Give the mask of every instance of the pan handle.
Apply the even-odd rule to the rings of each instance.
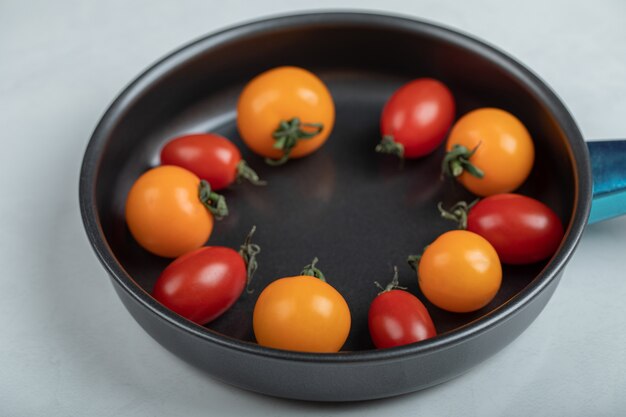
[[[626,140],[613,140],[611,141],[599,141],[587,142],[590,153],[593,177],[593,197],[591,211],[589,219],[590,224],[626,214]]]

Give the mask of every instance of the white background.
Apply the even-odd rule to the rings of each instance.
[[[576,416],[625,415],[626,407],[626,217],[589,227],[556,293],[538,320],[508,348],[461,378],[426,391],[384,401],[335,405],[278,400],[242,391],[217,382],[169,354],[141,330],[124,309],[89,246],[79,216],[77,196],[78,173],[83,152],[95,124],[119,90],[146,66],[183,43],[224,26],[271,14],[316,8],[354,8],[391,11],[429,19],[473,34],[513,54],[545,79],[566,102],[588,139],[626,137],[626,2],[622,0],[568,1],[446,1],[438,0],[322,1],[281,0],[267,1],[38,1],[0,0],[0,365],[0,416],[127,416],[194,415],[265,416],[295,415],[476,416]]]

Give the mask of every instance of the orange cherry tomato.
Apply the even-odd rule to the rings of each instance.
[[[253,327],[257,342],[261,345],[279,349],[308,352],[338,352],[344,344],[349,334],[351,323],[350,311],[345,300],[337,290],[318,277],[305,275],[277,279],[265,288],[257,300],[253,315]],[[314,268],[315,260],[309,267]]]
[[[491,244],[484,238],[474,233],[467,231],[458,230],[445,233],[428,246],[419,260],[418,271],[418,278],[420,289],[427,299],[435,305],[445,310],[453,312],[469,312],[477,310],[485,306],[494,298],[500,287],[502,276],[502,269],[497,253]]]
[[[335,115],[333,100],[327,88],[319,78],[310,72],[301,68],[288,66],[275,68],[257,76],[247,84],[239,98],[237,109],[237,124],[240,135],[247,146],[254,152],[267,158],[268,163],[277,164],[284,163],[289,158],[300,158],[313,152],[323,145],[333,128]]]
[[[150,252],[159,256],[173,258],[201,247],[208,239],[212,231],[214,220],[209,205],[208,199],[216,201],[223,198],[201,187],[201,180],[188,170],[175,166],[161,166],[147,171],[133,184],[127,198],[125,213],[127,223],[132,235],[141,246]],[[205,203],[201,200],[201,190],[205,193],[204,199]],[[202,182],[203,186],[208,186],[207,182]],[[219,214],[226,214],[222,210]]]
[[[494,108],[482,108],[470,112],[457,121],[453,127],[446,145],[448,152],[444,161],[444,171],[448,174],[454,176],[470,191],[479,196],[486,196],[513,191],[523,183],[530,173],[534,162],[534,147],[532,139],[524,125],[514,116],[506,111]]]

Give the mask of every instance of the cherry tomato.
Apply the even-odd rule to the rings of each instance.
[[[278,279],[265,288],[258,298],[253,315],[253,327],[258,344],[265,346],[280,349],[309,352],[338,352],[345,342],[350,331],[351,319],[349,308],[345,300],[338,291],[324,281],[323,275],[315,268],[316,258],[301,275]]]
[[[395,92],[388,101],[383,110],[380,123],[383,140],[376,148],[378,152],[395,154],[400,157],[411,158],[416,158],[424,156],[435,150],[443,141],[453,122],[455,115],[455,103],[452,93],[443,83],[434,79],[426,78],[420,78],[407,83]]]
[[[178,258],[165,268],[156,282],[153,292],[154,298],[173,311],[199,324],[205,324],[220,316],[236,302],[257,266],[256,261],[256,256],[260,251],[259,246],[249,242],[254,231],[253,227],[239,253],[229,247],[205,247],[197,249]]]
[[[394,279],[371,303],[368,315],[368,322],[370,334],[374,345],[379,349],[399,346],[421,341],[436,336],[436,330],[433,322],[426,308],[418,298],[406,291],[398,289],[397,268]]]
[[[501,261],[508,264],[527,264],[536,262],[546,259],[555,253],[564,235],[562,223],[554,211],[544,204],[532,198],[516,194],[498,194],[481,200],[473,206],[469,206],[464,202],[459,202],[449,211],[442,211],[442,215],[447,218],[458,221],[460,228],[479,234],[490,242],[496,250]]]
[[[132,185],[126,201],[125,216],[131,233],[138,243],[146,250],[163,257],[177,257],[200,247],[208,240],[213,228],[213,212],[219,216],[227,215],[227,209],[223,198],[211,191],[209,185],[187,170],[176,166],[161,166],[147,171]]]
[[[207,134],[192,134],[178,137],[168,142],[163,148],[160,156],[162,165],[176,165],[191,171],[200,178],[209,182],[213,190],[219,190],[227,187],[237,180],[245,179],[256,185],[263,185],[264,183],[242,158],[239,149],[229,140],[217,134],[209,133]]]
[[[456,230],[444,233],[425,249],[418,264],[418,280],[421,291],[431,303],[445,310],[453,312],[469,312],[477,310],[485,306],[494,298],[500,287],[502,276],[502,268],[496,251],[486,239],[472,232]]]
[[[480,196],[486,196],[513,191],[524,182],[530,173],[534,162],[534,147],[532,139],[524,125],[514,116],[503,110],[492,108],[482,108],[468,113],[456,122],[449,136],[446,147],[448,151],[443,166],[445,174],[456,177],[471,192]]]
[[[286,162],[288,158],[300,158],[313,152],[323,145],[333,128],[335,115],[334,104],[328,89],[320,79],[310,72],[301,68],[288,66],[275,68],[257,76],[247,84],[239,98],[237,109],[237,126],[242,139],[253,152],[265,157],[268,163],[277,165]]]
[[[153,293],[154,298],[175,312],[199,324],[205,324],[215,319],[230,307],[239,298],[246,284],[246,267],[242,258],[237,252],[230,248],[224,247],[203,247],[182,256],[177,259],[166,268],[157,280]]]

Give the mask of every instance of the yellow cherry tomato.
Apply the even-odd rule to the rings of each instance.
[[[237,124],[240,135],[247,146],[254,152],[267,158],[268,163],[278,164],[283,163],[289,158],[300,158],[313,152],[323,145],[333,128],[335,115],[334,104],[328,89],[320,79],[309,71],[297,67],[285,66],[267,71],[257,76],[247,84],[239,98],[237,109]]]
[[[277,279],[265,288],[257,300],[253,314],[253,327],[255,336],[259,345],[280,349],[296,351],[327,353],[338,352],[344,344],[349,334],[351,323],[350,311],[346,302],[339,292],[320,278],[305,275]]]
[[[208,239],[212,231],[214,220],[210,210],[211,200],[216,201],[223,198],[207,189],[208,183],[204,182],[188,170],[175,166],[162,166],[148,170],[133,185],[126,200],[125,216],[130,232],[140,245],[151,253],[164,257],[173,258],[201,247]],[[205,202],[201,200],[202,193]],[[222,215],[227,213],[220,211]]]
[[[502,268],[496,251],[486,239],[472,232],[460,230],[444,233],[425,249],[418,266],[418,278],[420,289],[427,299],[435,305],[445,310],[453,312],[469,312],[477,310],[485,306],[494,298],[500,287],[502,278]]]
[[[506,111],[494,108],[482,108],[470,112],[457,121],[450,133],[446,147],[448,153],[444,162],[444,171],[450,175],[454,176],[470,191],[479,196],[487,196],[514,191],[524,182],[530,173],[534,162],[534,147],[532,139],[524,125],[514,116]]]

